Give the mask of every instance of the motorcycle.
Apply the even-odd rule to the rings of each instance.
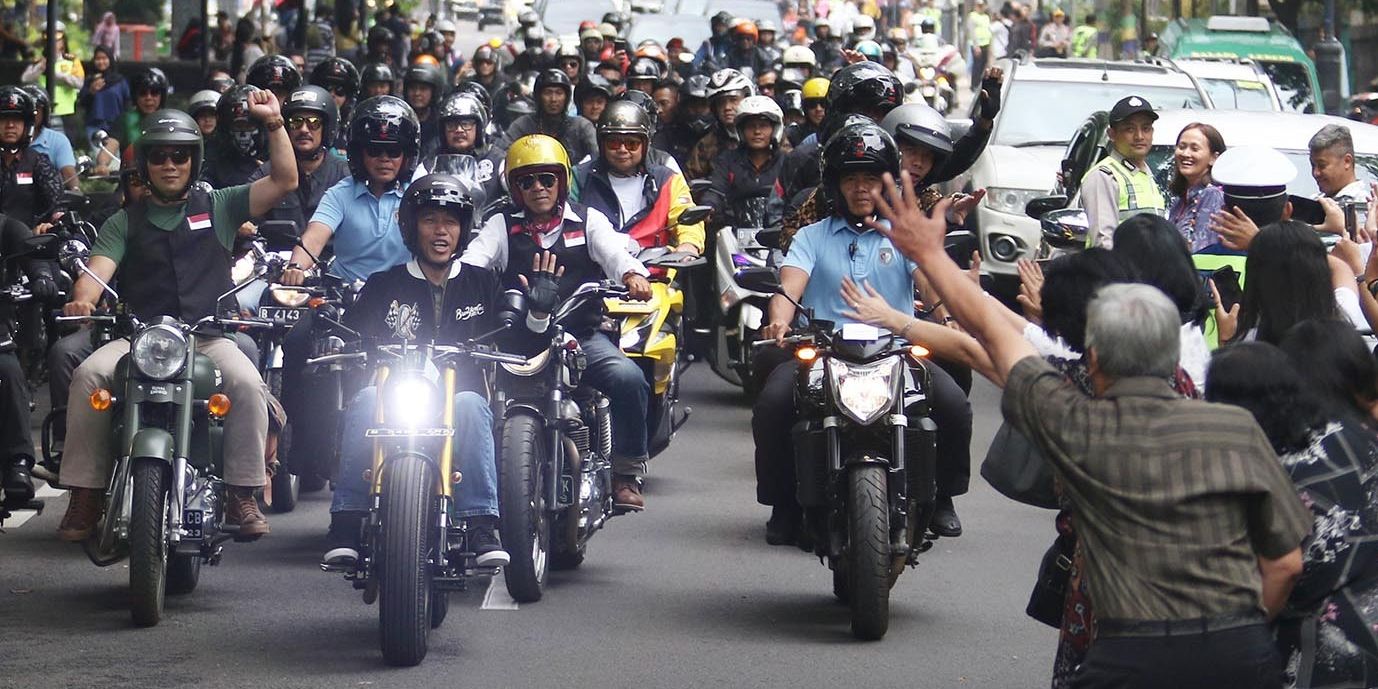
[[[918,556],[933,546],[926,534],[935,506],[936,425],[928,414],[927,393],[930,387],[925,350],[869,325],[846,324],[837,329],[832,322],[812,318],[807,309],[799,307],[808,325],[786,338],[799,365],[794,401],[800,417],[793,430],[798,503],[804,508],[804,529],[812,536],[814,552],[832,569],[834,596],[850,605],[852,635],[865,640],[880,640],[888,630],[890,590],[906,566],[917,566]],[[753,291],[782,294],[777,276],[770,269],[748,268],[738,279]],[[754,344],[774,345],[773,339]]]
[[[652,297],[648,300],[606,299],[605,312],[614,325],[620,347],[627,356],[642,369],[652,389],[648,405],[648,427],[649,455],[654,457],[668,446],[673,435],[687,419],[692,410],[678,407],[680,377],[687,359],[684,343],[684,293],[677,278],[681,270],[704,265],[707,259],[670,251],[667,247],[653,247],[640,251],[638,259],[651,270]],[[702,221],[713,210],[706,206],[696,206],[682,212],[676,224],[694,224]]]
[[[321,564],[322,571],[340,572],[360,591],[366,604],[378,602],[382,657],[390,665],[411,666],[419,664],[427,655],[429,630],[440,627],[447,615],[449,590],[464,590],[473,577],[495,575],[501,568],[477,566],[465,526],[451,519],[454,488],[463,478],[453,465],[455,424],[453,400],[456,390],[456,366],[462,362],[495,362],[507,365],[526,364],[524,357],[502,354],[489,347],[472,342],[461,346],[441,346],[432,343],[381,345],[368,352],[337,353],[311,359],[308,363],[315,366],[374,360],[379,393],[375,424],[365,432],[373,447],[373,464],[365,478],[371,484],[370,509],[364,523],[358,559],[347,565]],[[516,316],[499,314],[509,328]]]
[[[577,340],[560,325],[586,308],[602,308],[605,299],[625,297],[625,288],[610,281],[583,284],[550,315],[549,341],[541,350],[517,363],[501,363],[497,369],[494,403],[500,423],[499,464],[499,505],[502,516],[501,537],[512,558],[504,572],[508,592],[517,602],[533,602],[541,599],[549,569],[574,569],[584,562],[588,540],[614,515],[612,490],[612,433],[609,400],[598,391],[579,384],[586,360]],[[510,312],[526,313],[518,293],[508,292]]]
[[[714,332],[714,343],[707,353],[712,370],[729,383],[743,387],[749,399],[757,393],[751,371],[751,344],[765,323],[770,295],[745,288],[737,280],[738,271],[744,268],[767,268],[776,265],[772,254],[778,245],[780,228],[738,227],[724,227],[718,231],[715,255],[715,278],[720,312]]]
[[[905,85],[906,102],[923,102],[943,114],[948,114],[956,104],[955,80],[952,74],[944,66],[952,60],[953,54],[943,48],[921,48],[913,51],[917,54],[911,57],[916,78]]]
[[[113,314],[56,318],[63,323],[90,323],[116,337],[129,337],[132,349],[119,361],[111,389],[97,389],[88,400],[94,410],[112,415],[112,442],[118,457],[106,492],[107,508],[92,537],[82,547],[94,564],[104,567],[128,558],[132,619],[137,626],[154,626],[163,617],[165,596],[191,593],[197,586],[202,565],[220,563],[224,543],[237,535],[238,528],[224,522],[223,424],[232,402],[223,392],[221,373],[213,361],[196,350],[197,339],[229,327],[261,327],[261,322],[208,316],[191,325],[166,316],[147,323],[123,310],[117,293],[86,267],[89,253],[82,243],[69,240],[64,247],[60,261],[73,273],[84,273],[97,280],[118,306]],[[232,298],[242,283],[219,298]]]

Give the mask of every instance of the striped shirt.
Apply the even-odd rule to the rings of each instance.
[[[1017,363],[1009,375],[1002,401],[1003,417],[1043,450],[1076,517],[1077,531],[1083,542],[1089,588],[1101,619],[1176,621],[1263,609],[1258,557],[1276,559],[1296,549],[1310,530],[1311,517],[1263,433],[1249,413],[1239,408],[1183,399],[1163,380],[1143,378],[1118,379],[1100,398],[1088,398],[1041,358],[1031,356]]]

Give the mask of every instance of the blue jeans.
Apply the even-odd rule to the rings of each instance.
[[[462,473],[462,480],[454,489],[454,516],[460,518],[479,516],[498,516],[497,475],[491,411],[485,399],[477,393],[465,391],[455,394],[454,466]],[[364,435],[375,419],[377,387],[371,386],[360,391],[350,403],[344,413],[339,476],[330,512],[369,510],[370,485],[363,478],[364,472],[372,466],[373,444]]]
[[[586,356],[586,369],[583,375],[583,381],[609,398],[613,433],[613,469],[616,474],[640,477],[645,474],[645,463],[648,458],[647,415],[650,387],[641,369],[626,356],[607,334],[600,332],[579,341]]]

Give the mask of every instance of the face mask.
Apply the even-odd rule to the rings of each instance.
[[[241,154],[247,156],[254,156],[257,152],[257,136],[258,132],[254,130],[243,131],[243,130],[232,129],[230,133],[232,142],[236,150]]]
[[[691,130],[697,135],[701,136],[709,132],[716,123],[716,119],[710,114],[695,116],[690,119],[688,123]]]

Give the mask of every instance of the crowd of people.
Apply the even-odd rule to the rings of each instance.
[[[968,169],[984,149],[1001,109],[1003,72],[986,64],[1020,50],[1063,57],[1095,54],[1095,16],[1073,29],[1059,9],[1039,28],[1019,2],[989,12],[980,0],[965,20],[972,56],[975,124],[955,139],[941,112],[906,97],[906,53],[939,33],[931,0],[888,17],[871,1],[792,7],[780,17],[711,16],[708,40],[627,43],[630,16],[616,12],[580,25],[575,43],[549,35],[534,12],[522,12],[512,35],[461,52],[455,22],[433,17],[418,28],[393,5],[362,35],[332,9],[287,21],[276,40],[263,41],[250,20],[185,37],[190,52],[207,40],[223,65],[177,110],[167,75],[155,68],[123,66],[102,18],[88,69],[60,45],[50,99],[41,60],[24,72],[25,86],[0,86],[0,254],[60,219],[62,190],[79,184],[65,118],[78,109],[101,171],[119,171],[123,204],[100,228],[88,265],[136,314],[194,319],[216,312],[238,244],[266,220],[292,220],[302,235],[281,283],[303,285],[328,252],[332,275],[365,284],[345,323],[369,337],[465,340],[487,330],[502,289],[522,289],[545,314],[585,280],[616,280],[636,299],[650,295],[649,272],[628,247],[665,246],[690,257],[706,253],[718,227],[782,227],[779,283],[760,335],[784,345],[802,306],[818,321],[872,324],[934,353],[925,404],[937,425],[936,510],[928,530],[940,538],[963,534],[954,499],[967,492],[971,470],[971,371],[1001,387],[1006,428],[987,462],[1033,454],[1056,496],[1053,613],[1039,619],[1059,628],[1052,687],[1361,687],[1378,673],[1370,594],[1378,580],[1371,552],[1378,453],[1378,372],[1371,335],[1378,322],[1378,187],[1359,178],[1350,132],[1327,124],[1311,138],[1310,163],[1319,199],[1288,196],[1296,167],[1279,153],[1191,123],[1177,135],[1170,186],[1160,189],[1145,161],[1158,117],[1148,100],[1129,92],[1109,109],[1109,152],[1081,182],[1088,229],[1085,250],[1042,262],[1022,261],[1019,299],[1007,304],[982,293],[978,258],[959,267],[944,242],[986,192],[947,194],[938,187]],[[80,543],[98,526],[110,469],[109,418],[81,401],[108,385],[128,341],[94,346],[85,330],[54,341],[47,351],[51,401],[69,408],[60,476],[35,466],[27,389],[14,353],[0,353],[5,495],[33,497],[33,473],[71,490],[58,537]],[[760,392],[752,410],[758,500],[771,508],[766,541],[812,548],[795,490],[795,360],[781,348],[762,348],[753,365]],[[245,540],[270,533],[254,494],[264,485],[269,393],[242,339],[206,338],[201,351],[219,364],[234,405],[226,419],[228,518]],[[648,381],[595,318],[568,327],[588,357],[583,380],[610,397],[613,419],[613,498],[619,510],[645,510]],[[463,480],[455,511],[479,536],[480,563],[502,564],[492,420],[481,380],[465,380],[455,401]],[[368,493],[364,436],[378,393],[368,386],[349,402],[325,563],[355,559]],[[286,343],[282,405],[290,417],[332,426],[301,381],[309,324]],[[80,317],[105,307],[100,282],[84,275],[71,284],[64,313]],[[55,267],[33,260],[22,267],[36,297],[58,298]],[[715,208],[707,223],[676,222],[696,201]]]

